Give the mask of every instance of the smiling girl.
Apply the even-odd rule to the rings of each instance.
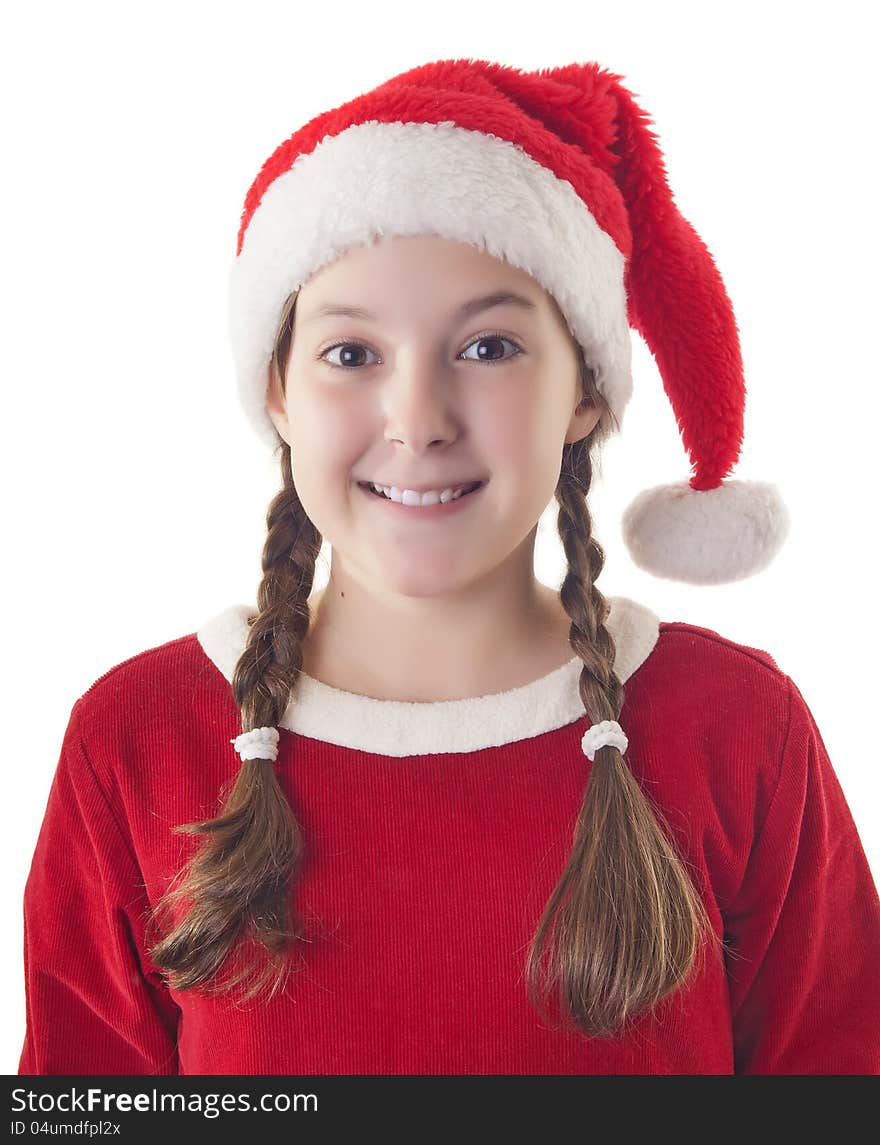
[[[768,654],[597,589],[605,555],[593,535],[588,500],[596,451],[618,429],[631,392],[630,327],[638,328],[655,356],[694,470],[687,482],[646,491],[626,511],[624,533],[636,563],[656,575],[706,585],[749,577],[770,563],[786,535],[787,514],[773,486],[726,480],[742,445],[744,387],[734,314],[709,251],[674,205],[655,138],[620,78],[590,63],[529,73],[483,61],[445,60],[416,68],[304,125],[268,158],[247,195],[231,282],[231,329],[242,404],[256,432],[279,454],[283,486],[270,506],[257,606],[235,605],[187,635],[112,667],[74,704],[25,894],[27,1026],[20,1073],[454,1074],[869,1073],[878,1071],[880,903],[855,826],[816,724],[797,687]],[[567,571],[558,593],[534,577],[537,522],[554,497]],[[323,540],[333,553],[327,587],[311,592]]]

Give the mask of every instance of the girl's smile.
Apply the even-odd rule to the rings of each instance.
[[[456,514],[471,504],[488,482],[481,482],[477,486],[459,494],[444,502],[436,499],[433,504],[417,504],[414,497],[409,496],[411,490],[401,491],[396,486],[392,488],[392,498],[376,492],[372,485],[359,483],[358,487],[368,499],[384,503],[383,507],[386,512],[390,512],[400,517],[409,516],[411,520],[430,521],[443,519]],[[403,495],[403,500],[397,500]]]

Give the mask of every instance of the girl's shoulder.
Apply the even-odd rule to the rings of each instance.
[[[627,692],[630,702],[670,726],[687,729],[692,738],[717,747],[733,747],[735,741],[761,738],[764,758],[779,758],[785,739],[793,707],[807,708],[792,678],[782,670],[770,651],[741,642],[708,627],[678,620],[660,622],[657,643],[640,671],[630,680]]]
[[[229,706],[236,713],[229,684],[200,644],[197,630],[139,651],[111,666],[88,686],[73,704],[73,713],[83,734],[97,736],[113,728],[160,716],[170,723],[188,718],[195,708]]]
[[[683,621],[661,621],[659,627],[663,642],[663,651],[670,656],[696,656],[707,664],[713,661],[724,662],[738,667],[745,672],[754,672],[754,665],[767,670],[773,675],[780,677],[784,676],[772,654],[766,650],[739,642],[710,628]]]

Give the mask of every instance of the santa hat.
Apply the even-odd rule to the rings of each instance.
[[[636,565],[660,577],[706,585],[743,579],[767,566],[788,533],[788,513],[774,485],[724,480],[735,465],[742,443],[745,390],[736,322],[728,295],[708,249],[673,201],[661,153],[647,116],[614,74],[591,62],[529,72],[482,60],[457,59],[423,64],[312,120],[279,146],[261,168],[246,197],[230,284],[230,325],[240,396],[254,429],[272,447],[281,441],[265,407],[267,370],[284,302],[319,269],[356,246],[386,235],[432,233],[472,245],[527,272],[556,300],[614,416],[608,430],[619,428],[632,391],[630,326],[641,334],[654,356],[692,465],[690,480],[645,490],[623,515],[624,538]]]

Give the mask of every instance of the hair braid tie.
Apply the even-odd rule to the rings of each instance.
[[[257,759],[275,761],[277,758],[280,735],[276,727],[264,726],[242,733],[230,741],[240,755],[242,761]]]
[[[591,726],[584,735],[582,741],[582,747],[585,755],[593,762],[596,750],[603,746],[614,746],[622,753],[626,751],[628,744],[628,740],[621,727],[617,721],[605,720]]]

